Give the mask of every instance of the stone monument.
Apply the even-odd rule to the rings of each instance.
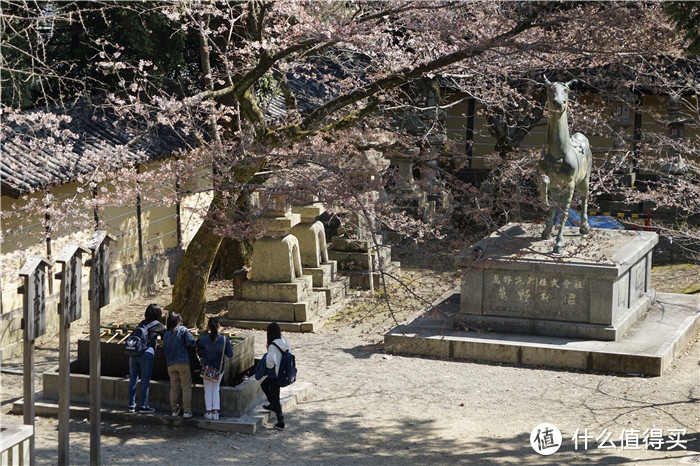
[[[283,196],[272,195],[259,222],[260,228],[264,230],[266,236],[257,240],[254,245],[249,279],[241,283],[241,294],[233,300],[229,301],[227,323],[246,328],[266,328],[268,322],[276,320],[285,331],[313,331],[312,320],[326,309],[326,298],[324,294],[313,290],[313,276],[303,274],[299,242],[296,237],[288,233],[291,228],[300,223],[302,215],[293,213]]]
[[[463,326],[506,332],[602,340],[618,340],[655,301],[655,293],[650,285],[652,249],[658,241],[658,235],[652,232],[594,229],[588,236],[580,237],[574,228],[564,227],[563,256],[549,254],[547,241],[540,239],[539,225],[510,223],[476,244],[476,248],[463,258],[460,313],[456,320]]]
[[[339,235],[332,238],[332,247],[328,252],[329,258],[337,262],[339,272],[349,278],[351,287],[367,290],[378,284],[381,272],[392,274],[399,273],[400,263],[391,259],[391,246],[383,244],[382,235],[377,226],[374,226],[374,233],[367,219],[362,215],[351,213],[346,219],[344,224],[338,231]],[[379,193],[373,192],[368,192],[361,195],[366,204],[371,204]]]
[[[420,153],[420,148],[413,148],[404,152],[396,153],[391,156],[391,160],[393,165],[397,166],[398,170],[396,182],[391,192],[394,202],[397,206],[415,218],[421,219],[425,222],[430,222],[435,215],[436,205],[435,200],[428,200],[428,195],[416,182],[413,175],[414,160]]]

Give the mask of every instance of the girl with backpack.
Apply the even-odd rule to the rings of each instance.
[[[266,364],[268,375],[261,383],[261,387],[267,398],[269,404],[263,406],[264,409],[275,412],[278,421],[273,427],[282,431],[285,427],[284,419],[280,399],[280,386],[278,378],[279,370],[283,352],[289,351],[291,354],[291,347],[285,337],[281,335],[281,330],[279,326],[276,322],[271,322],[267,328],[267,342],[268,350],[266,358]]]
[[[219,390],[223,372],[223,354],[229,357],[233,357],[233,350],[228,337],[219,334],[221,326],[218,317],[209,317],[207,328],[208,332],[202,335],[198,338],[196,343],[197,347],[201,349],[201,354],[202,366],[210,366],[219,369],[219,379],[214,381],[203,378],[203,382],[206,412],[204,416],[206,419],[215,420],[219,420],[220,400]]]
[[[148,401],[150,382],[154,364],[156,341],[157,337],[165,332],[166,328],[159,321],[162,316],[162,309],[156,304],[150,304],[145,311],[145,319],[136,326],[146,329],[145,335],[144,350],[140,355],[129,356],[129,366],[130,378],[128,388],[128,404],[130,412],[136,412],[136,388],[139,378],[141,379],[141,392],[139,413],[152,413],[156,410],[148,405]]]
[[[177,417],[181,407],[183,410],[183,418],[188,419],[192,417],[191,399],[192,385],[188,347],[195,347],[196,343],[194,338],[187,328],[183,326],[180,314],[172,311],[168,316],[166,325],[167,329],[163,337],[163,345],[166,357],[168,373],[170,380],[170,401],[173,417]],[[178,404],[182,392],[182,405]]]

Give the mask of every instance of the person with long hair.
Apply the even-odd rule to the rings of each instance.
[[[280,399],[280,386],[277,378],[282,357],[282,352],[291,351],[290,343],[282,336],[280,326],[275,322],[271,322],[267,328],[267,342],[268,350],[266,360],[266,367],[268,371],[268,376],[261,382],[261,387],[267,398],[269,404],[263,406],[264,409],[275,412],[277,419],[277,423],[273,427],[279,430],[284,430],[285,424]]]
[[[183,418],[188,419],[192,417],[191,397],[192,389],[192,378],[190,370],[189,355],[187,347],[194,347],[196,343],[194,338],[186,327],[182,325],[182,319],[179,313],[171,312],[168,316],[166,324],[167,330],[163,337],[163,346],[165,351],[168,373],[170,380],[170,401],[173,417],[178,417],[181,407],[183,411]],[[178,404],[182,393],[182,405]]]
[[[220,385],[223,374],[222,357],[222,352],[228,357],[233,357],[233,350],[228,337],[220,334],[221,323],[217,317],[209,317],[207,328],[207,333],[201,335],[197,340],[196,344],[201,350],[202,365],[208,365],[222,369],[218,380],[214,381],[203,379],[206,414],[205,412],[204,418],[211,420],[218,420],[220,408]]]
[[[150,304],[146,309],[144,319],[137,325],[147,329],[147,347],[142,355],[129,357],[129,369],[130,377],[128,387],[128,404],[130,412],[136,412],[136,388],[139,378],[141,379],[141,393],[139,413],[152,413],[156,410],[149,406],[148,403],[150,384],[154,363],[156,340],[158,336],[164,334],[166,329],[159,320],[162,316],[162,309],[156,304]]]

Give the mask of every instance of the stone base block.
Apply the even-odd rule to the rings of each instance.
[[[368,240],[362,240],[350,238],[343,236],[333,236],[331,246],[332,250],[339,251],[367,251],[372,245],[372,241]],[[330,248],[329,250],[329,255],[331,252]]]
[[[326,305],[329,306],[340,302],[347,296],[349,283],[350,281],[348,277],[337,276],[335,281],[331,282],[324,287],[315,287],[314,291],[323,293],[326,297]]]
[[[288,214],[288,215],[276,217],[270,217],[264,216],[258,220],[258,227],[267,231],[270,237],[283,237],[289,229],[301,222],[301,214]]]
[[[338,269],[340,272],[347,271],[366,271],[370,269],[370,255],[367,251],[361,252],[341,251],[330,249],[328,250],[329,258],[338,262]],[[371,254],[372,260],[371,264],[373,269],[377,269],[379,266],[378,253],[381,258],[383,264],[391,264],[391,248],[387,246],[380,246],[377,253]]]
[[[130,413],[125,411],[122,406],[112,409],[102,407],[101,412],[102,419],[112,421],[121,424],[143,424],[167,426],[176,429],[183,427],[190,427],[221,432],[234,432],[252,435],[266,426],[276,422],[275,414],[262,408],[264,402],[260,402],[239,416],[227,416],[222,413],[220,420],[207,420],[202,416],[196,415],[189,419],[171,417],[169,409],[151,414]],[[280,400],[284,413],[288,413],[311,392],[311,383],[298,382],[281,389]],[[59,407],[56,402],[42,400],[35,403],[35,412],[36,416],[57,417]],[[90,407],[85,405],[70,404],[70,417],[74,419],[88,419],[90,415]],[[23,399],[13,402],[12,413],[23,414]],[[29,460],[17,462],[10,456],[7,462],[4,450],[1,464],[29,464]],[[16,426],[22,428],[31,430],[31,426]]]
[[[340,270],[339,273],[345,276],[349,279],[349,284],[351,289],[355,289],[370,290],[370,273],[366,270]],[[393,262],[385,263],[384,269],[384,273],[394,275],[398,275],[400,272],[400,262],[394,260]],[[375,290],[379,285],[380,287],[381,274],[378,270],[371,274]]]
[[[306,275],[297,278],[291,283],[274,283],[260,282],[249,280],[242,283],[240,299],[244,301],[277,301],[293,303],[304,300],[307,295],[312,292],[313,284],[312,276]]]
[[[304,275],[310,275],[313,279],[313,287],[326,287],[334,280],[337,272],[337,261],[329,261],[329,262],[321,264],[321,267],[303,267],[302,271]]]
[[[476,245],[481,257],[476,268],[465,259],[461,291],[461,312],[456,321],[467,327],[479,326],[517,333],[528,332],[545,335],[612,340],[618,339],[653,304],[655,295],[650,285],[652,247],[659,241],[657,233],[633,231],[593,229],[589,235],[581,236],[575,228],[565,228],[564,254],[556,255],[551,253],[554,239],[539,239],[543,225],[525,224],[509,224]]]
[[[241,301],[235,300],[229,301],[228,312],[228,317],[232,319],[241,319],[275,321],[302,322],[309,320],[326,306],[326,298],[324,294],[315,292],[311,292],[305,299],[305,301],[295,302],[255,301]]]
[[[641,315],[649,309],[654,302],[655,293],[653,291],[636,302],[633,309],[619,322],[614,325],[600,325],[536,319],[529,319],[508,317],[462,314],[453,322],[454,329],[463,330],[506,332],[524,334],[545,335],[576,338],[615,341],[622,337],[625,333],[637,320]]]
[[[700,329],[700,297],[691,295],[669,294],[659,293],[657,302],[618,341],[607,341],[485,331],[455,330],[451,320],[458,315],[460,298],[458,290],[452,290],[438,299],[427,313],[423,311],[407,324],[398,326],[385,335],[384,342],[386,350],[398,353],[507,363],[511,364],[556,367],[578,370],[616,372],[637,376],[641,375],[662,376]]]
[[[325,212],[325,207],[320,203],[314,203],[309,205],[297,206],[292,206],[292,213],[299,214],[302,223],[312,223],[321,215]]]

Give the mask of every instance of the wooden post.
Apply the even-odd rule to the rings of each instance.
[[[87,265],[91,267],[89,296],[90,302],[90,340],[89,344],[90,352],[90,449],[90,464],[96,466],[101,463],[101,383],[100,312],[101,308],[109,303],[109,244],[114,241],[114,237],[109,235],[105,230],[95,232],[87,247],[92,252],[92,256]]]
[[[35,339],[44,334],[46,330],[46,268],[54,266],[51,260],[38,256],[31,256],[18,273],[23,279],[24,284],[18,291],[23,294],[23,325],[24,333],[23,364],[23,417],[25,425],[31,425],[34,432],[35,420],[34,359]],[[30,437],[30,464],[35,465],[35,436]]]
[[[58,465],[69,465],[70,401],[70,326],[72,322],[80,318],[82,313],[82,262],[81,255],[91,251],[77,244],[68,244],[55,261],[62,264],[62,271],[54,276],[61,281],[60,300],[58,307],[59,317],[59,406],[58,410],[59,430]]]

